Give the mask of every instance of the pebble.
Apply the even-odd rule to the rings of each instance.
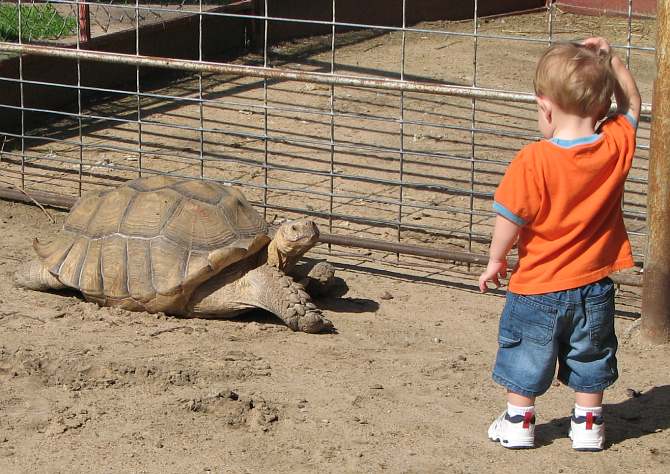
[[[382,390],[384,387],[380,384],[374,384],[370,386],[370,389],[378,390]]]
[[[631,388],[627,388],[626,391],[626,395],[630,398],[637,398],[641,396],[642,392]]]
[[[380,299],[385,300],[389,300],[393,299],[393,295],[387,291],[385,291],[380,297]]]

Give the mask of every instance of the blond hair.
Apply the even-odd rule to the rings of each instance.
[[[534,81],[535,93],[538,97],[542,96],[550,99],[566,112],[576,114],[583,117],[591,116],[600,119],[606,114],[610,106],[616,80],[611,67],[611,54],[593,47],[570,43],[560,43],[552,46],[545,51],[538,63]]]

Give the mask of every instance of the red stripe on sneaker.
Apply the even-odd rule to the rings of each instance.
[[[593,413],[591,412],[587,412],[586,415],[586,430],[592,430],[594,419]]]
[[[533,413],[530,411],[526,411],[524,415],[523,425],[523,429],[529,429],[530,424],[533,416]]]

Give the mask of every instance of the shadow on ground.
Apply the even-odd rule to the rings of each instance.
[[[607,426],[606,437],[607,447],[619,444],[625,440],[639,438],[670,428],[670,385],[662,385],[642,393],[631,391],[631,398],[619,403],[609,404],[604,404],[604,413]],[[570,424],[570,416],[554,419],[544,424],[536,426],[536,437],[538,445],[550,445],[557,439],[567,437]]]

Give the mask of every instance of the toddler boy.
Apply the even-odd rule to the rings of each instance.
[[[519,264],[512,274],[499,328],[499,346],[492,378],[507,389],[507,410],[494,421],[488,431],[489,438],[508,448],[529,448],[534,446],[535,399],[550,387],[558,359],[558,379],[575,391],[575,403],[569,435],[575,450],[596,451],[604,448],[603,391],[618,378],[616,357],[617,341],[614,331],[614,289],[609,273],[634,266],[623,218],[621,204],[625,180],[632,164],[641,100],[635,81],[621,60],[612,54],[607,40],[591,37],[580,44],[557,44],[549,48],[539,60],[534,81],[540,131],[546,139],[524,147],[510,164],[495,194],[493,207],[497,213],[488,266],[479,279],[480,290],[486,293],[489,280],[499,287],[499,277],[506,277],[507,268],[506,255],[518,239]],[[597,127],[610,108],[612,93],[616,98],[617,112]]]

